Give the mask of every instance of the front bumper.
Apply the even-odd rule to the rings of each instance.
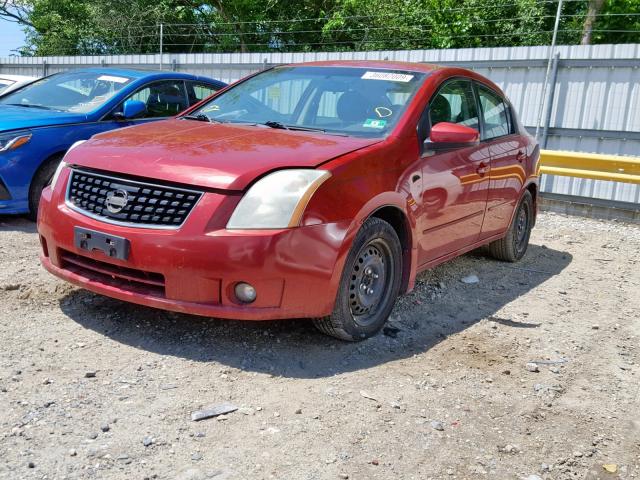
[[[350,222],[314,225],[282,230],[230,231],[221,226],[214,214],[217,210],[224,210],[225,195],[205,193],[181,228],[176,230],[158,230],[113,225],[90,218],[69,208],[64,202],[62,189],[44,189],[39,211],[38,229],[43,247],[41,258],[43,266],[54,275],[91,291],[128,302],[179,312],[230,319],[259,320],[326,316],[333,308],[343,264],[348,248],[345,241]],[[130,241],[130,252],[127,261],[111,258],[98,251],[90,252],[74,247],[74,232],[76,226],[124,237]],[[234,296],[234,285],[242,280],[256,287],[257,300],[250,304],[241,304]]]

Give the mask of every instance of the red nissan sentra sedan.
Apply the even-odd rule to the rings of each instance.
[[[488,243],[490,254],[504,261],[518,261],[525,253],[536,214],[539,148],[517,119],[514,109],[499,88],[487,79],[468,70],[413,63],[360,61],[356,62],[324,62],[279,66],[242,80],[175,119],[100,134],[69,151],[41,200],[38,228],[42,245],[41,262],[51,273],[91,291],[127,301],[158,308],[220,318],[256,320],[310,317],[321,331],[345,340],[362,340],[381,330],[399,294],[412,290],[418,272]]]

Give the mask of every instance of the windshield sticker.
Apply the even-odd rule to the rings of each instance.
[[[362,75],[361,79],[375,80],[379,80],[399,82],[407,83],[413,79],[414,75],[396,73],[388,72],[383,72],[367,71]]]
[[[383,129],[386,125],[386,120],[372,119],[366,119],[366,120],[362,126],[368,128]]]
[[[270,99],[279,99],[280,97],[280,87],[281,86],[277,85],[276,86],[272,86],[268,88],[267,89],[267,94]]]
[[[383,118],[391,116],[393,114],[392,110],[386,107],[376,107],[374,110],[378,117]]]
[[[97,78],[97,80],[101,81],[105,81],[117,83],[121,83],[120,84],[128,82],[130,79],[128,78],[115,76],[107,75],[103,75]]]

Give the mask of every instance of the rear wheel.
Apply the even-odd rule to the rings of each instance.
[[[519,204],[511,224],[506,234],[502,239],[495,241],[488,245],[488,251],[494,258],[505,261],[511,262],[515,262],[521,259],[525,254],[527,250],[529,242],[531,230],[533,225],[533,200],[529,191],[526,191]]]
[[[365,222],[356,236],[344,267],[333,313],[329,316],[314,320],[315,326],[322,332],[340,339],[350,341],[360,341],[372,336],[381,330],[391,311],[397,297],[401,281],[402,259],[402,250],[398,236],[390,224],[378,218],[370,218]]]
[[[48,160],[38,169],[32,180],[29,193],[29,211],[28,216],[31,220],[36,221],[38,208],[40,201],[40,197],[43,189],[50,184],[53,175],[63,157],[61,154]]]

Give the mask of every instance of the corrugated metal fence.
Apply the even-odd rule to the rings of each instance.
[[[171,54],[111,56],[0,58],[0,72],[40,76],[68,69],[102,65],[142,68],[164,68],[200,74],[231,82],[253,72],[275,64],[322,60],[382,59],[455,65],[471,68],[490,78],[507,93],[525,125],[533,131],[538,120],[549,51],[548,46],[529,47],[433,50],[345,52],[218,54]],[[640,45],[557,46],[558,61],[547,148],[619,155],[640,155]],[[544,176],[542,184],[543,191],[575,196],[634,203],[640,203],[640,185],[564,177]]]

